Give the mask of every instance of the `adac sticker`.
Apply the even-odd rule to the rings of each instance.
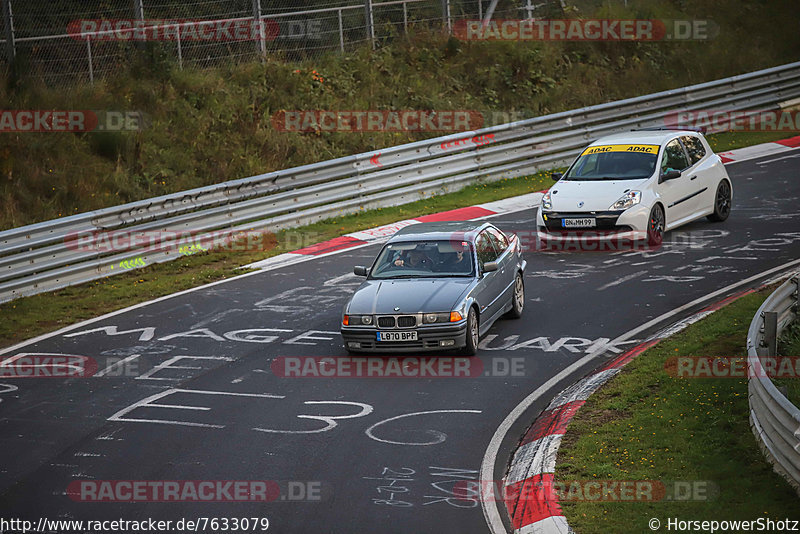
[[[593,146],[586,149],[584,151],[581,155],[586,155],[605,152],[631,152],[651,154],[656,155],[659,149],[659,145],[605,145],[601,146]]]

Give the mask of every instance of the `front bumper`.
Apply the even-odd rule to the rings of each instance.
[[[391,342],[376,341],[378,329],[373,327],[352,327],[342,326],[340,330],[345,348],[355,352],[403,352],[447,350],[455,348],[460,348],[466,346],[466,320],[438,325],[434,324],[422,326],[412,329],[381,329],[381,331],[402,331],[417,330],[417,341]],[[443,345],[439,342],[452,340],[453,344]],[[358,342],[358,346],[350,345]]]
[[[630,231],[646,233],[650,207],[640,203],[624,211],[588,211],[580,212],[544,211],[540,208],[537,212],[537,226],[540,230],[554,233],[584,231],[589,232],[595,231],[608,232],[623,232]],[[563,228],[562,221],[566,218],[596,218],[596,227],[586,228]]]

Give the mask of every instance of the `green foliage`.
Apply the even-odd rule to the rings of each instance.
[[[249,63],[235,62],[215,68],[178,70],[173,51],[164,43],[120,44],[131,57],[126,66],[91,86],[76,86],[68,90],[53,90],[28,82],[0,84],[0,98],[6,109],[80,109],[140,111],[150,120],[144,131],[108,134],[33,133],[0,135],[0,229],[12,227],[153,196],[423,139],[440,134],[414,132],[358,133],[324,132],[296,133],[276,131],[270,121],[277,111],[304,109],[461,109],[535,116],[691,84],[793,61],[800,46],[800,36],[787,13],[797,12],[790,0],[777,0],[764,9],[760,2],[746,3],[724,0],[707,3],[658,3],[629,1],[627,9],[621,2],[603,3],[596,13],[590,2],[577,2],[577,16],[664,18],[709,17],[721,26],[718,38],[709,42],[599,43],[563,42],[460,42],[439,32],[411,26],[409,36],[397,35],[375,51],[366,45],[343,54],[335,53],[290,62],[280,56]]]

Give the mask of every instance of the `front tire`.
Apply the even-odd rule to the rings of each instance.
[[[479,342],[479,320],[474,307],[470,307],[467,318],[467,326],[465,352],[467,356],[473,356],[477,353],[477,349]]]
[[[647,237],[648,245],[656,247],[660,246],[662,244],[665,225],[665,218],[663,209],[660,204],[655,204],[651,210],[647,225]]]
[[[515,319],[521,318],[523,312],[525,295],[523,278],[521,274],[517,273],[514,284],[514,292],[512,298],[512,309],[507,313],[508,317]]]
[[[718,186],[715,198],[714,207],[714,212],[710,215],[707,216],[708,220],[715,222],[720,222],[724,221],[729,217],[731,209],[731,200],[732,196],[731,191],[731,186],[727,180],[722,180]]]

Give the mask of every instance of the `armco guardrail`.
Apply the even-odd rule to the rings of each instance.
[[[666,117],[674,112],[707,109],[745,110],[774,108],[780,103],[800,96],[800,62],[702,84],[441,137],[204,187],[0,232],[0,302],[88,281],[124,271],[114,266],[147,265],[171,260],[180,254],[168,247],[157,250],[159,242],[150,243],[151,249],[133,248],[121,252],[105,250],[79,250],[66,245],[69,237],[81,232],[121,230],[135,234],[139,232],[191,232],[196,235],[224,229],[233,233],[256,230],[273,231],[370,208],[394,205],[457,189],[477,181],[519,176],[567,164],[594,137],[637,128],[664,125]]]
[[[796,318],[798,307],[798,284],[800,284],[800,275],[795,275],[770,295],[758,310],[750,326],[747,338],[748,360],[748,369],[756,371],[749,373],[748,385],[751,427],[762,451],[773,466],[774,470],[789,481],[800,495],[800,408],[792,404],[776,387],[762,370],[761,358],[776,356],[776,342],[783,329]]]

